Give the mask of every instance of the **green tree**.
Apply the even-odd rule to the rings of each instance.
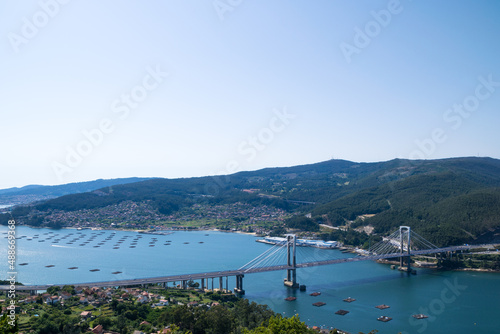
[[[267,326],[260,326],[253,330],[245,330],[244,333],[247,334],[308,334],[317,333],[315,330],[309,329],[305,323],[300,321],[299,317],[300,316],[296,315],[290,318],[282,317],[281,315],[277,315],[270,318]]]
[[[5,314],[0,318],[0,333],[6,333],[4,334],[13,333],[18,333],[18,331],[17,318],[14,322],[14,326],[12,326],[12,320],[7,316],[9,315]]]
[[[51,294],[52,295],[53,295],[60,291],[62,289],[58,286],[52,286],[47,289],[47,293]]]
[[[75,287],[71,285],[65,285],[64,287],[63,285],[62,291],[69,293],[72,295],[75,295],[76,294]]]

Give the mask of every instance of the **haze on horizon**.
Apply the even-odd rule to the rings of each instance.
[[[146,3],[110,1],[29,0],[21,2],[1,2],[0,7],[0,57],[2,121],[0,125],[1,168],[0,189],[35,184],[48,185],[125,177],[195,177],[271,167],[309,164],[334,158],[360,162],[387,161],[395,158],[428,159],[469,156],[499,157],[500,87],[499,3],[495,1],[408,1],[322,1],[311,2],[220,0],[198,2],[154,0]]]

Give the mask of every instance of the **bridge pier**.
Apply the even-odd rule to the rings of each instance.
[[[187,289],[187,282],[188,281],[184,280],[182,282],[182,289],[185,290]]]
[[[234,290],[235,293],[237,294],[244,295],[245,293],[244,289],[243,288],[243,279],[244,275],[236,275],[236,287]]]
[[[203,290],[204,292],[205,288],[205,280],[203,277],[201,280],[201,290]]]
[[[411,258],[410,254],[411,250],[410,244],[411,240],[411,230],[409,226],[400,226],[400,266],[399,270],[404,271],[408,272],[406,273],[411,273]],[[405,235],[404,230],[406,230],[406,234],[407,236],[406,241],[404,237]],[[406,244],[406,255],[404,255],[405,251],[405,242]],[[405,257],[407,263],[405,267]]]
[[[296,235],[289,234],[287,237],[287,265],[293,268],[287,270],[287,276],[284,281],[284,285],[288,287],[295,288],[299,288],[299,284],[297,283],[296,272]]]
[[[222,293],[223,289],[223,277],[221,277],[223,276],[219,277],[219,291],[221,291]]]

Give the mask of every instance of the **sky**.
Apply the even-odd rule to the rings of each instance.
[[[123,177],[189,177],[224,174],[270,167],[300,165],[335,159],[363,162],[387,161],[395,158],[430,159],[469,156],[500,157],[500,42],[500,2],[480,0],[399,0],[316,1],[298,0],[152,0],[146,1],[98,0],[1,0],[0,8],[0,189],[35,184],[51,185]]]

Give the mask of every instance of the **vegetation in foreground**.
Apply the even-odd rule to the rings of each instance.
[[[193,290],[167,289],[115,289],[83,288],[71,286],[49,288],[47,293],[36,296],[22,296],[17,300],[16,319],[18,330],[7,323],[7,313],[0,318],[0,333],[26,333],[45,334],[66,333],[70,334],[111,333],[130,334],[136,331],[144,333],[175,333],[192,334],[217,333],[223,334],[236,333],[254,334],[279,333],[319,333],[302,323],[297,315],[289,318],[276,314],[265,305],[260,305],[229,293]]]

